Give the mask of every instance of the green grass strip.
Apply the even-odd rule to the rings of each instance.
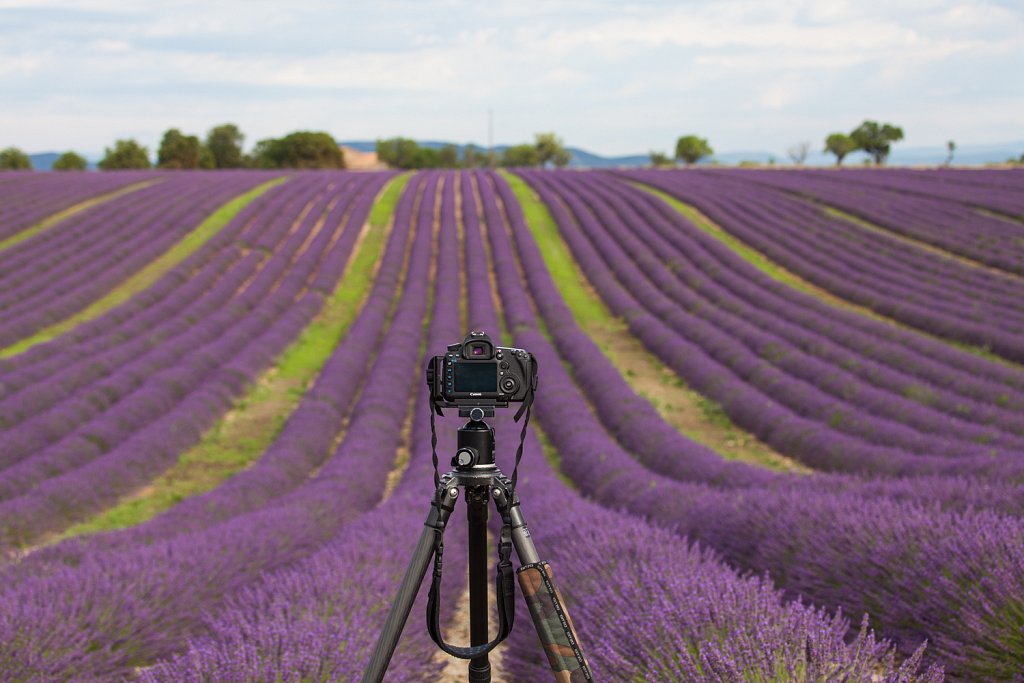
[[[631,333],[626,322],[614,316],[590,285],[572,255],[548,209],[525,181],[510,173],[501,171],[523,210],[528,226],[559,291],[580,328],[585,331],[634,390],[649,402],[666,421],[686,436],[713,449],[725,458],[741,460],[775,470],[795,472],[809,472],[800,463],[779,454],[733,423],[718,404],[690,388],[667,366],[651,353]],[[568,371],[573,374],[573,367],[563,360]]]
[[[4,240],[0,241],[0,251],[8,248],[29,239],[63,221],[75,215],[100,204],[113,200],[124,195],[154,185],[163,179],[153,179],[132,184],[110,192],[90,198],[58,212]]]
[[[996,363],[1010,367],[1020,367],[1016,363],[993,353],[986,348],[934,335],[878,313],[871,309],[839,297],[785,269],[725,231],[693,207],[662,191],[642,183],[627,181],[635,187],[659,198],[691,222],[694,226],[725,244],[739,256],[766,275],[779,282],[816,298],[837,308],[841,308],[892,326],[911,331]],[[835,218],[848,221],[866,229],[892,236],[891,232],[834,209],[817,205],[819,209]],[[947,258],[955,258],[935,248],[930,249]],[[908,238],[907,243],[916,244]]]
[[[599,297],[583,285],[587,280],[561,236],[556,222],[548,209],[523,179],[506,171],[499,172],[509,185],[519,202],[527,224],[540,250],[551,276],[570,309],[578,325],[585,330],[591,324],[608,322],[615,317]]]
[[[233,406],[228,413],[204,434],[200,442],[181,456],[178,462],[145,489],[85,522],[69,528],[62,537],[130,527],[145,521],[185,499],[211,490],[258,458],[273,441],[357,316],[374,280],[374,271],[386,244],[393,212],[410,175],[404,174],[389,181],[375,203],[365,229],[339,283],[317,317],[277,359],[275,365],[264,373]]]
[[[222,229],[247,205],[272,188],[286,181],[284,176],[262,184],[223,205],[180,241],[155,260],[83,310],[62,321],[40,331],[0,351],[0,358],[6,358],[19,354],[40,343],[46,342],[69,331],[78,325],[100,316],[153,285],[165,274],[201,247]]]
[[[773,279],[806,293],[820,297],[824,291],[783,268],[721,228],[693,207],[680,201],[667,193],[644,184],[636,182],[628,182],[633,186],[659,198],[684,217],[699,229],[723,243],[743,259]]]

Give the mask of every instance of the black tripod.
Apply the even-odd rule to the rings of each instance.
[[[460,408],[460,416],[471,418],[458,432],[458,447],[452,462],[454,469],[439,479],[436,492],[422,532],[371,659],[362,679],[363,683],[379,683],[383,678],[432,556],[435,560],[427,612],[428,632],[442,650],[469,661],[468,681],[490,683],[491,669],[487,653],[507,637],[514,622],[514,584],[510,556],[513,545],[522,565],[517,574],[544,650],[557,681],[568,683],[593,680],[570,618],[551,576],[551,567],[540,559],[523,517],[513,480],[507,479],[495,464],[494,430],[482,419],[493,416],[493,408]],[[468,537],[471,647],[453,647],[444,642],[440,635],[439,608],[444,529],[458,499],[460,488],[465,489],[468,509]],[[503,522],[496,579],[499,628],[496,638],[488,643],[487,566],[486,558],[488,499],[493,500]]]

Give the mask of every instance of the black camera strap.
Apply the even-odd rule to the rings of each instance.
[[[516,487],[518,469],[522,456],[533,402],[538,379],[537,362],[536,357],[533,357],[532,368],[533,370],[528,389],[523,402],[519,409],[514,416],[514,421],[518,422],[525,412],[525,417],[520,436],[520,442],[517,449],[515,463],[511,479],[511,487],[513,495]]]
[[[435,423],[435,412],[439,415],[444,416],[439,407],[431,401],[430,416],[431,437],[432,455],[432,460],[434,472],[434,484],[435,490],[440,484],[440,477],[438,467],[438,457],[436,449],[437,443],[437,439]]]
[[[500,510],[503,522],[498,552],[498,562],[495,582],[498,619],[498,632],[493,640],[486,644],[468,647],[459,647],[450,645],[443,640],[440,628],[440,595],[442,579],[443,531],[438,531],[437,541],[434,549],[434,568],[427,606],[427,630],[432,639],[439,648],[452,656],[463,659],[474,659],[490,652],[508,636],[512,629],[515,615],[515,582],[511,559],[512,545],[511,536],[511,518],[507,507]]]

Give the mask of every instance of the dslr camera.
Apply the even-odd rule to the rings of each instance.
[[[497,407],[508,407],[508,403],[524,401],[536,387],[537,377],[536,365],[531,354],[523,349],[495,346],[487,334],[481,331],[472,331],[459,343],[448,345],[446,354],[432,357],[426,366],[426,378],[433,404],[439,408],[458,407],[460,411],[475,407],[490,409]]]

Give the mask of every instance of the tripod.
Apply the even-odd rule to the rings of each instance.
[[[573,625],[551,576],[550,564],[541,561],[522,514],[513,481],[507,479],[494,462],[494,429],[482,420],[493,415],[493,408],[460,409],[460,416],[471,418],[458,432],[458,446],[452,462],[454,469],[440,478],[424,527],[363,678],[362,683],[379,683],[383,678],[432,557],[435,563],[427,614],[428,632],[441,649],[457,657],[469,659],[468,680],[472,683],[490,683],[491,669],[487,653],[508,636],[514,620],[514,592],[510,556],[513,544],[522,566],[517,573],[542,646],[557,681],[564,683],[593,680]],[[468,512],[468,537],[471,647],[465,648],[453,647],[444,642],[440,634],[439,613],[443,534],[461,489],[465,489]],[[487,566],[486,556],[488,507],[489,498],[493,501],[503,521],[496,581],[499,631],[494,640],[488,643]]]

